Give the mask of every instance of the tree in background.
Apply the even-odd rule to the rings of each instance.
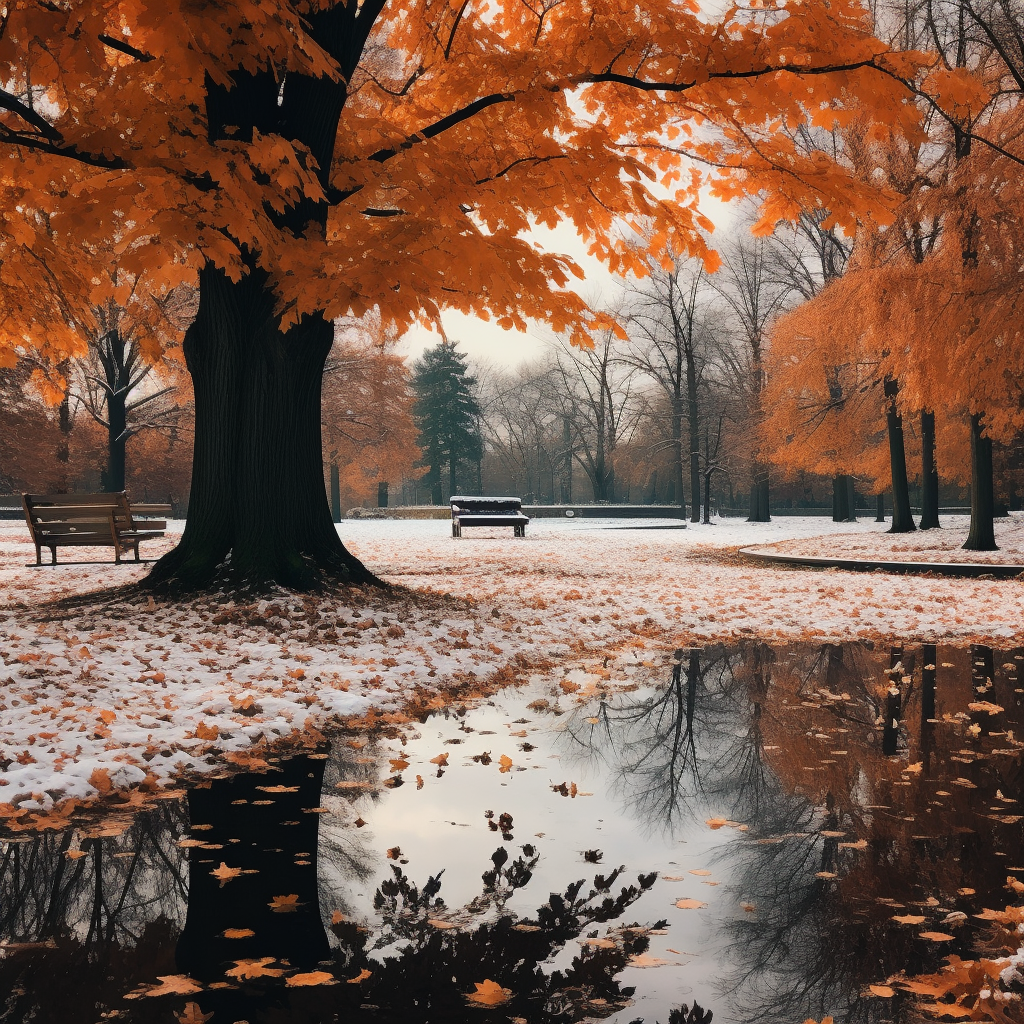
[[[768,225],[817,200],[851,229],[865,211],[886,205],[878,190],[843,173],[825,153],[795,154],[777,128],[809,116],[827,122],[844,118],[843,95],[863,95],[882,130],[911,131],[918,116],[891,72],[915,79],[923,64],[911,55],[893,55],[867,32],[858,0],[729,7],[712,18],[696,4],[566,1],[558,4],[384,4],[384,0],[199,4],[186,0],[108,5],[70,1],[11,6],[0,37],[3,222],[0,245],[6,283],[0,307],[7,352],[29,347],[57,361],[78,350],[72,332],[54,329],[50,310],[35,308],[40,245],[55,250],[46,263],[72,301],[72,319],[97,301],[92,281],[108,269],[82,254],[82,243],[117,239],[123,270],[158,269],[168,289],[184,281],[199,284],[199,311],[182,345],[195,393],[196,427],[190,516],[180,544],[152,570],[150,585],[205,586],[227,562],[240,579],[308,586],[320,580],[366,580],[369,573],[340,543],[322,485],[320,389],[336,318],[379,308],[385,323],[437,322],[442,306],[497,319],[500,326],[521,327],[532,317],[584,344],[601,323],[569,284],[577,269],[569,258],[545,253],[525,235],[532,222],[571,223],[614,271],[632,270],[645,260],[625,242],[620,228],[653,221],[652,249],[714,259],[697,206],[704,181],[691,167],[708,167],[723,198],[764,193]]]
[[[87,327],[87,355],[74,361],[70,385],[82,407],[106,431],[106,466],[101,475],[103,491],[118,492],[125,489],[127,443],[130,438],[150,430],[169,431],[181,416],[183,364],[180,348],[180,338],[195,313],[196,297],[190,289],[179,288],[162,300],[146,293],[146,283],[138,277],[121,282],[116,267],[111,276],[117,297],[92,310],[91,326]],[[162,365],[153,358],[153,352],[163,352]]]
[[[414,365],[410,384],[415,397],[413,413],[418,433],[418,444],[423,454],[419,464],[428,467],[426,479],[431,489],[431,500],[434,505],[442,504],[445,481],[449,496],[458,493],[460,479],[471,491],[480,488],[477,469],[483,453],[479,419],[480,407],[475,395],[476,380],[468,371],[466,356],[456,350],[456,343],[446,341],[426,351]]]
[[[338,336],[323,375],[322,412],[325,461],[329,468],[334,516],[340,519],[342,498],[350,505],[374,499],[380,508],[389,505],[389,483],[396,482],[410,472],[420,453],[416,445],[416,428],[413,421],[410,376],[405,359],[394,352],[397,336],[382,325],[379,316],[372,314],[360,320],[339,323]]]
[[[701,431],[700,398],[711,341],[711,300],[714,296],[701,261],[677,261],[668,268],[653,264],[647,277],[636,287],[628,318],[633,343],[626,359],[662,388],[670,408],[670,437],[673,487],[676,501],[685,510],[684,465],[688,468],[692,502],[691,522],[699,523],[701,504]],[[687,427],[685,440],[683,432],[684,419]]]
[[[790,289],[784,281],[780,282],[774,273],[769,244],[764,237],[736,240],[727,252],[723,268],[713,282],[732,315],[733,328],[731,343],[721,347],[723,368],[738,402],[746,439],[750,477],[749,522],[770,522],[770,489],[768,455],[764,434],[765,405],[763,396],[766,380],[765,366],[771,325],[782,311]]]
[[[568,427],[569,443],[575,459],[590,480],[594,501],[614,502],[621,496],[616,479],[616,459],[620,446],[629,442],[638,424],[642,410],[637,398],[638,369],[624,362],[616,342],[621,344],[620,329],[608,328],[589,348],[577,349],[564,340],[556,347],[551,382],[553,386],[552,397],[557,405],[559,417]]]

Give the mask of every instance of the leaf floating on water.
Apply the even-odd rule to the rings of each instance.
[[[167,995],[185,995],[194,994],[202,991],[202,986],[186,975],[173,975],[171,976],[158,976],[159,985],[152,986],[129,993],[126,998],[135,999],[141,997],[157,997]]]
[[[627,961],[627,966],[637,968],[648,968],[664,966],[673,964],[674,962],[642,953],[640,954],[635,954]]]
[[[350,984],[357,984],[366,980],[372,976],[372,972],[364,967],[357,976],[346,980]]]
[[[297,894],[275,896],[268,905],[273,912],[292,912],[302,905],[299,903]]]
[[[847,833],[844,831],[824,830],[819,833],[823,838],[843,838]]]
[[[475,983],[476,992],[466,994],[465,998],[472,1003],[485,1006],[496,1006],[506,1002],[512,997],[512,991],[504,988],[497,983],[488,979],[480,983]]]
[[[919,1004],[918,1008],[923,1011],[927,1012],[940,1017],[949,1017],[957,1019],[968,1018],[973,1016],[973,1010],[960,1004],[944,1003],[933,1003],[931,1004]]]
[[[855,842],[838,843],[838,848],[842,849],[863,850],[867,848],[868,844],[866,839],[861,839]]]
[[[458,927],[455,923],[438,919],[428,919],[427,923],[433,927],[443,930],[452,929]]]
[[[873,995],[884,998],[890,998],[895,995],[895,991],[890,987],[886,985],[870,985],[869,990]]]
[[[1005,710],[1002,706],[986,701],[977,701],[968,704],[968,710],[975,712],[986,712],[990,715],[995,715]]]
[[[214,1016],[213,1011],[204,1015],[201,1008],[196,1002],[190,1002],[185,1005],[184,1012],[176,1017],[180,1024],[204,1024]]]
[[[337,984],[337,980],[330,973],[322,971],[315,971],[313,972],[303,973],[297,974],[287,978],[285,984],[290,987],[303,987],[308,986],[331,985]]]
[[[416,775],[416,786],[417,790],[421,790],[424,785],[424,778],[420,775]]]
[[[917,915],[896,915],[892,919],[900,924],[911,925],[917,925],[925,922],[925,917]]]
[[[815,873],[815,877],[823,879],[834,879],[838,877],[837,873],[828,871],[820,871]]]
[[[275,786],[257,786],[256,788],[261,791],[268,793],[280,794],[287,793],[293,793],[298,792],[299,788],[298,786],[290,786],[279,785]]]
[[[749,826],[727,819],[718,817],[705,820],[706,825],[714,831],[723,827],[729,827],[734,828],[738,831],[747,831]]]
[[[707,904],[699,900],[692,898],[683,898],[676,901],[675,906],[680,909],[700,909],[705,908]]]
[[[946,933],[928,931],[930,932],[925,932],[919,933],[919,937],[934,942],[942,942],[954,940],[954,936]]]
[[[65,855],[68,859],[75,860],[85,856],[87,856],[87,851],[76,849],[70,849],[65,851]]]
[[[239,876],[242,872],[242,868],[235,868],[227,866],[225,862],[222,861],[219,867],[209,873],[220,881],[220,887],[222,887],[231,880]]]
[[[243,980],[261,977],[279,977],[285,974],[284,968],[274,968],[266,966],[275,962],[275,957],[265,957],[257,959],[245,959],[233,961],[237,965],[227,970],[225,975]]]
[[[704,877],[712,875],[711,871],[707,869],[690,869],[688,874]]]

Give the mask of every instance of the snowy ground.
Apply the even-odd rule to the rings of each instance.
[[[962,548],[969,531],[970,517],[962,515],[940,517],[942,529],[906,534],[888,534],[889,523],[881,524],[866,522],[855,524],[841,524],[846,532],[839,536],[804,537],[784,542],[773,548],[774,552],[811,557],[893,560],[898,561],[1000,564],[1011,563],[1024,566],[1024,513],[1013,513],[1010,517],[995,520],[995,535],[999,550],[991,552],[967,551]]]
[[[880,543],[876,524],[834,524],[829,519],[792,517],[758,525],[735,520],[682,530],[671,521],[536,520],[523,541],[506,531],[475,530],[453,541],[447,521],[345,521],[341,536],[371,569],[401,588],[394,593],[354,592],[344,601],[288,595],[242,606],[214,596],[182,605],[106,589],[140,579],[146,567],[112,565],[103,549],[83,549],[92,564],[36,568],[24,525],[0,523],[0,680],[0,815],[13,828],[61,824],[70,799],[84,800],[131,787],[138,802],[185,774],[215,770],[227,760],[245,764],[271,744],[340,718],[371,728],[384,714],[397,722],[410,710],[537,674],[564,673],[567,694],[623,679],[630,661],[664,659],[678,646],[728,638],[833,639],[898,637],[905,640],[990,641],[1002,647],[1024,642],[1024,582],[951,579],[795,569],[753,563],[736,553],[739,547],[797,541],[831,551],[852,543],[844,534]],[[161,544],[150,544],[143,554],[159,555]]]

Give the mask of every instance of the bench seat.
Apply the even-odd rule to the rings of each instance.
[[[142,518],[171,513],[171,505],[152,503],[130,505],[124,492],[117,493],[81,494],[21,495],[28,527],[36,550],[36,565],[42,565],[41,551],[44,547],[50,549],[52,566],[57,564],[56,548],[70,546],[105,546],[114,548],[116,564],[120,564],[123,551],[130,550],[134,552],[136,562],[140,561],[139,545],[142,541],[162,537],[166,529],[166,519]]]
[[[500,497],[464,496],[460,495],[450,498],[452,521],[452,537],[457,538],[461,537],[462,528],[476,526],[489,527],[512,526],[516,537],[525,537],[525,530],[530,518],[521,511],[521,499],[517,497]]]

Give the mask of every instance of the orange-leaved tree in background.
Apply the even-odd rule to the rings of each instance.
[[[74,326],[95,302],[107,268],[99,255],[113,245],[122,271],[160,274],[165,291],[186,280],[199,285],[199,308],[182,346],[195,392],[196,432],[189,518],[180,544],[154,567],[149,582],[184,587],[208,584],[230,553],[231,572],[247,580],[309,585],[320,579],[368,580],[333,528],[322,480],[320,381],[334,338],[333,319],[376,311],[397,330],[451,307],[519,328],[531,317],[585,345],[600,320],[570,286],[579,269],[566,257],[541,252],[526,233],[532,224],[571,223],[614,270],[643,270],[644,258],[624,241],[619,229],[655,225],[650,248],[717,262],[703,235],[711,226],[696,208],[701,180],[689,156],[715,167],[719,195],[765,194],[761,230],[812,205],[829,210],[834,223],[851,230],[863,215],[885,216],[887,196],[819,151],[801,152],[779,128],[809,118],[828,127],[847,119],[852,95],[886,132],[912,132],[919,116],[897,77],[916,81],[926,59],[896,52],[872,37],[859,0],[730,7],[710,18],[694,0],[565,0],[555,3],[346,0],[233,0],[218,4],[23,0],[9,5],[0,23],[0,137],[6,217],[2,226],[4,351],[35,348],[57,361],[83,345]],[[42,251],[70,306],[53,331],[52,302],[36,309],[37,255]]]
[[[412,414],[413,397],[409,384],[410,374],[405,358],[393,352],[398,337],[383,326],[373,314],[356,323],[338,324],[341,329],[324,372],[322,409],[325,462],[330,466],[332,497],[340,503],[343,499],[350,504],[375,499],[378,506],[387,506],[389,484],[409,475],[421,454],[416,444],[417,430]]]

